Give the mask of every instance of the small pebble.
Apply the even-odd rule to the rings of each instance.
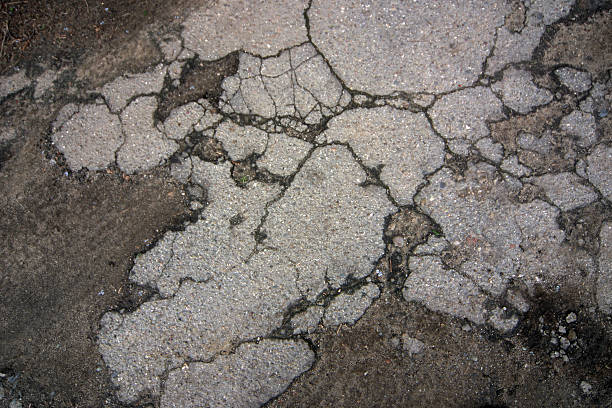
[[[569,324],[573,323],[577,321],[577,315],[573,312],[572,312],[568,314],[565,320]]]
[[[567,350],[570,346],[570,341],[565,337],[561,337],[560,339],[560,343],[561,347],[563,350]]]
[[[405,244],[405,239],[401,236],[396,236],[394,237],[393,238],[393,242],[395,246],[399,247],[403,247]]]
[[[592,391],[592,385],[589,383],[585,381],[583,381],[580,383],[580,387],[583,393],[587,395],[591,393]]]

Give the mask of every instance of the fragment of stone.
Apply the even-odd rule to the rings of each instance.
[[[598,199],[597,194],[588,186],[584,183],[580,177],[573,173],[566,172],[557,174],[547,174],[529,179],[528,181],[540,187],[552,202],[563,211],[568,211],[585,206]]]
[[[332,6],[323,1],[313,1],[308,13],[312,41],[330,63],[333,69],[350,89],[377,95],[386,95],[395,91],[440,93],[472,85],[481,73],[483,63],[493,47],[496,28],[504,24],[504,15],[508,8],[506,2],[500,1],[477,2],[453,1],[442,3],[401,2],[395,1],[391,4],[380,2],[363,3],[357,6],[348,0],[336,0]]]
[[[589,181],[600,191],[602,195],[610,201],[612,201],[612,177],[610,176],[612,173],[612,148],[601,144],[596,147],[587,158],[587,173]]]
[[[541,25],[531,26],[524,27],[520,32],[513,32],[505,27],[500,27],[497,32],[497,38],[495,48],[492,56],[488,60],[486,74],[492,75],[505,68],[508,64],[531,60],[534,49],[539,45],[541,37],[545,31],[545,27]]]
[[[182,43],[181,39],[177,36],[173,35],[168,35],[159,42],[159,46],[164,58],[168,62],[172,62],[176,60],[179,56],[182,50]]]
[[[295,378],[310,368],[316,359],[314,353],[303,340],[279,340],[265,339],[257,343],[245,343],[239,346],[233,354],[218,357],[210,363],[198,362],[187,364],[170,372],[161,401],[161,408],[185,408],[208,407],[213,408],[236,407],[258,407],[285,390]]]
[[[201,59],[212,61],[220,58],[234,51],[240,50],[261,56],[272,56],[284,49],[301,44],[308,41],[308,37],[303,14],[309,3],[305,0],[284,0],[280,2],[259,2],[255,5],[249,0],[222,0],[207,5],[193,13],[183,22],[183,31],[184,47],[199,55]]]
[[[416,247],[413,252],[416,255],[425,255],[440,254],[448,247],[449,243],[445,238],[431,235],[427,241],[427,242]]]
[[[598,138],[597,136],[595,119],[592,114],[586,113],[579,110],[575,110],[563,118],[562,119],[559,125],[560,130],[571,136],[576,137],[578,146],[583,147],[589,147],[596,143]]]
[[[229,120],[227,120],[219,124],[215,133],[215,138],[220,141],[232,160],[242,160],[254,153],[261,154],[265,151],[268,140],[268,136],[266,132],[252,126],[241,126]]]
[[[374,284],[369,283],[358,289],[353,293],[343,292],[333,298],[329,305],[325,310],[323,318],[323,324],[327,327],[334,327],[343,324],[353,325],[366,311],[370,306],[374,298],[378,297],[380,293],[379,288]]]
[[[477,324],[484,324],[486,316],[485,304],[487,297],[472,281],[452,270],[445,269],[439,257],[434,256],[410,257],[410,268],[411,272],[405,282],[402,293],[405,300],[421,303],[431,310],[465,318]]]
[[[20,71],[12,75],[0,78],[0,100],[1,100],[10,95],[18,92],[27,87],[31,84],[31,80],[26,76],[25,70],[20,70]]]
[[[103,86],[101,92],[113,113],[119,112],[136,96],[159,93],[163,86],[167,68],[162,63],[151,71],[139,74],[129,74],[119,77]]]
[[[567,67],[563,67],[554,71],[556,75],[560,82],[570,90],[577,93],[584,92],[588,91],[591,87],[591,75],[587,72],[577,70],[573,68]]]
[[[599,273],[596,292],[599,309],[606,314],[612,314],[612,222],[607,222],[602,225],[600,233],[599,264]]]
[[[496,163],[499,163],[503,158],[504,149],[501,143],[494,142],[490,137],[480,139],[476,144],[476,147],[480,152],[483,157]]]
[[[316,306],[316,305],[308,308],[304,311],[296,315],[291,319],[291,323],[294,329],[294,334],[310,334],[314,333],[317,329],[320,323],[324,313],[325,309],[321,306]]]
[[[208,205],[197,222],[189,226],[181,233],[167,233],[153,249],[137,256],[129,278],[134,282],[156,288],[162,297],[173,296],[184,278],[204,282],[220,273],[224,273],[239,267],[254,252],[256,244],[253,233],[264,213],[265,204],[281,191],[278,186],[256,182],[248,183],[245,188],[238,187],[231,177],[231,163],[227,162],[217,165],[192,157],[190,161],[192,170],[191,181],[200,185],[206,189]]]
[[[500,168],[505,171],[516,177],[530,176],[531,170],[527,167],[519,163],[517,155],[512,155],[505,158],[502,162]]]
[[[507,316],[507,312],[503,309],[498,307],[491,311],[488,321],[493,327],[503,333],[507,333],[513,330],[517,325],[519,321],[517,316],[514,314]]]
[[[401,338],[402,340],[402,347],[404,351],[408,352],[409,355],[412,356],[420,354],[425,350],[425,344],[421,341],[413,337],[411,337],[406,333],[404,333]]]
[[[424,114],[386,107],[368,109],[362,108],[346,111],[328,122],[328,129],[324,132],[328,142],[348,143],[365,165],[374,168],[382,167],[379,178],[388,186],[392,196],[400,205],[411,204],[418,186],[425,181],[425,175],[434,171],[442,165],[444,158],[444,143],[432,130]]]
[[[176,81],[180,80],[184,64],[186,63],[182,61],[173,61],[168,67],[168,74],[171,79]],[[178,82],[174,82],[176,83],[180,83],[180,81]]]
[[[257,162],[258,166],[265,169],[274,174],[282,176],[287,176],[292,174],[297,170],[299,165],[309,152],[312,146],[310,143],[296,138],[290,137],[283,133],[271,133],[268,140],[267,147],[263,156]]]
[[[521,293],[513,289],[507,290],[506,297],[507,301],[521,313],[525,313],[529,311],[530,307],[529,303],[524,297]]]
[[[476,87],[451,93],[440,98],[429,111],[434,127],[445,139],[457,141],[461,143],[465,141],[465,146],[489,135],[488,121],[498,120],[504,118],[502,102],[487,87]],[[468,155],[469,151],[463,149],[454,153]]]
[[[205,112],[204,108],[196,102],[192,102],[185,105],[180,106],[171,111],[164,123],[164,129],[168,138],[175,140],[180,140],[182,139],[194,130],[194,126],[203,116]]]
[[[528,113],[534,108],[549,103],[553,98],[552,92],[538,87],[533,83],[532,76],[529,72],[513,68],[509,68],[504,71],[502,80],[491,85],[492,90],[500,95],[505,105],[518,112],[524,114]]]
[[[297,286],[306,298],[312,300],[328,286],[337,288],[351,276],[357,279],[367,276],[385,249],[382,237],[385,218],[396,209],[388,200],[384,189],[373,185],[363,186],[367,176],[344,146],[328,146],[316,149],[304,164],[283,196],[268,207],[268,214],[261,228],[266,237],[261,245],[282,250],[295,266]]]
[[[53,143],[64,156],[69,167],[75,171],[85,168],[92,170],[99,170],[105,168],[115,160],[115,153],[124,141],[120,120],[116,115],[110,113],[106,105],[100,104],[87,104],[79,107],[72,105],[65,113],[59,122],[64,121],[51,136]],[[74,109],[79,109],[75,113]]]
[[[544,155],[548,154],[552,148],[552,136],[550,132],[546,132],[539,137],[529,133],[521,131],[518,135],[517,140],[517,144],[523,149],[535,152]]]
[[[157,98],[152,96],[145,96],[135,100],[126,107],[121,114],[121,121],[125,137],[125,141],[117,152],[117,163],[122,170],[129,174],[149,170],[161,164],[173,154],[178,148],[178,143],[168,139],[154,126],[154,114],[157,108]]]

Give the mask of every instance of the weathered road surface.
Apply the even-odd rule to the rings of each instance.
[[[113,388],[95,404],[168,407],[345,406],[610,406],[610,335],[612,307],[612,152],[609,111],[611,94],[610,12],[604,4],[589,8],[572,0],[494,1],[260,1],[221,0],[189,14],[172,30],[159,28],[153,37],[160,56],[143,70],[127,73],[83,91],[55,88],[63,71],[45,71],[37,77],[22,70],[1,79],[0,99],[24,98],[34,104],[55,103],[46,128],[47,151],[61,177],[84,178],[106,173],[118,174],[128,183],[143,177],[170,179],[188,199],[192,218],[172,228],[136,255],[125,273],[135,290],[149,293],[130,307],[107,307],[93,325],[90,336]],[[19,368],[9,363],[1,381],[11,407],[21,404],[15,383]],[[22,125],[4,118],[1,143],[17,139]],[[201,91],[201,81],[209,70],[217,69],[218,93]]]

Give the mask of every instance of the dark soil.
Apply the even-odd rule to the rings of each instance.
[[[127,276],[134,254],[142,250],[172,224],[177,223],[186,212],[181,191],[177,186],[159,177],[138,176],[127,179],[114,174],[97,174],[80,181],[76,176],[64,176],[61,169],[49,163],[41,154],[41,145],[28,141],[13,158],[6,163],[0,176],[0,264],[0,372],[8,376],[2,385],[14,397],[21,396],[25,406],[82,407],[102,406],[105,399],[111,395],[107,372],[96,347],[95,335],[101,313],[113,308],[128,308],[145,300],[148,291],[127,286]]]
[[[176,0],[171,2],[159,0],[0,0],[0,73],[7,71],[11,67],[39,56],[41,60],[73,60],[94,50],[103,54],[109,52],[118,44],[138,35],[139,31],[153,22],[170,22],[187,11],[191,7],[198,5],[203,1]]]
[[[343,327],[314,335],[313,340],[319,357],[313,368],[295,381],[287,392],[268,404],[267,408],[298,407],[456,407],[464,408],[489,407],[600,407],[612,403],[609,386],[612,367],[605,365],[611,360],[610,339],[595,325],[579,315],[581,326],[576,328],[577,336],[585,342],[581,354],[573,356],[569,363],[564,364],[548,356],[550,338],[540,335],[537,326],[541,316],[549,326],[555,326],[567,315],[566,303],[560,295],[556,307],[549,302],[544,302],[532,311],[522,323],[526,333],[504,338],[486,329],[472,328],[468,331],[462,329],[462,323],[451,318],[434,314],[414,304],[408,304],[392,295],[383,295],[353,327]],[[423,342],[425,347],[422,353],[411,355],[403,346],[403,335]],[[580,391],[579,384],[586,379],[593,387],[593,393],[587,396]],[[530,344],[528,334],[537,330],[536,340]]]

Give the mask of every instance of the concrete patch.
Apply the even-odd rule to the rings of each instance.
[[[406,281],[402,292],[404,297],[408,301],[415,301],[423,304],[430,309],[439,312],[447,313],[470,320],[477,324],[484,324],[486,313],[484,305],[487,298],[485,294],[481,292],[477,286],[468,279],[458,274],[454,271],[449,271],[444,268],[439,257],[415,257],[410,260],[410,267],[412,272]]]
[[[612,179],[609,174],[612,174],[612,148],[602,145],[597,146],[587,158],[588,167],[587,168],[587,172],[589,180],[594,186],[598,188],[604,197],[611,201],[612,201]]]
[[[444,161],[444,145],[442,140],[434,134],[425,116],[421,113],[416,114],[388,107],[372,109],[357,109],[348,111],[330,121],[324,135],[328,141],[348,143],[367,167],[381,168],[380,178],[389,188],[392,196],[401,205],[410,204],[418,186],[424,181],[424,176],[436,170]]]
[[[300,44],[307,40],[306,29],[303,16],[303,12],[307,5],[306,0],[286,0],[282,4],[263,1],[254,2],[242,0],[222,0],[209,7],[195,12],[183,23],[184,27],[182,34],[186,48],[196,53],[205,61],[215,60],[237,50],[242,50],[262,56],[274,55],[283,49]]]
[[[505,105],[518,112],[524,114],[528,113],[535,107],[549,103],[553,98],[552,93],[546,89],[538,88],[532,81],[532,75],[526,71],[510,68],[504,71],[502,81],[493,84],[491,89],[500,95]]]
[[[314,354],[302,340],[262,340],[259,344],[247,343],[240,345],[234,354],[219,357],[210,363],[195,362],[184,366],[171,372],[166,383],[166,390],[161,400],[161,407],[230,407],[258,407],[284,390],[294,378],[310,368],[314,361]]]
[[[52,134],[51,138],[56,147],[63,153],[70,168],[76,171],[85,168],[92,170],[99,170],[104,168],[115,160],[115,153],[124,141],[121,125],[119,118],[111,113],[104,104],[88,104],[74,109],[78,109],[56,132]]]
[[[330,327],[336,326],[340,324],[347,324],[352,325],[363,315],[374,299],[379,296],[380,292],[379,288],[373,284],[368,284],[357,290],[353,293],[342,293],[335,297],[325,311],[322,321],[325,326]]]
[[[129,174],[149,170],[161,164],[178,149],[178,144],[172,140],[168,140],[164,134],[155,127],[153,114],[157,108],[157,98],[152,96],[145,96],[134,100],[120,115],[125,137],[125,141],[117,151],[117,163],[122,170]]]
[[[375,261],[385,252],[381,237],[385,217],[396,209],[388,200],[383,189],[375,186],[361,187],[366,175],[354,160],[346,148],[338,145],[315,149],[281,199],[270,205],[262,230],[268,236],[262,243],[267,247],[277,248],[285,253],[295,269],[296,284],[306,298],[313,299],[324,289],[338,287],[349,277],[361,278],[369,274]],[[329,197],[329,191],[334,191],[334,197]],[[321,247],[320,242],[327,243]]]
[[[504,118],[501,101],[493,93],[489,88],[481,87],[475,87],[446,95],[439,99],[429,111],[435,129],[446,139],[455,142],[449,145],[454,152],[463,155],[468,155],[471,144],[480,139],[489,136],[488,121],[498,120]]]
[[[503,24],[504,14],[507,10],[505,2],[487,1],[452,1],[441,3],[393,1],[389,3],[369,2],[356,6],[349,1],[339,0],[332,2],[314,1],[308,13],[310,22],[312,40],[349,88],[379,95],[389,94],[394,91],[417,92],[446,92],[473,84],[481,73],[483,63],[492,48],[496,28]]]
[[[152,71],[141,74],[129,74],[118,78],[106,84],[102,87],[101,92],[113,113],[117,113],[123,109],[133,97],[146,94],[159,93],[162,88],[167,68],[163,65],[159,65]]]
[[[572,173],[562,173],[555,175],[549,174],[528,180],[541,187],[550,200],[563,211],[567,211],[584,206],[594,201],[598,198],[597,194],[590,188],[581,182],[581,178]]]

